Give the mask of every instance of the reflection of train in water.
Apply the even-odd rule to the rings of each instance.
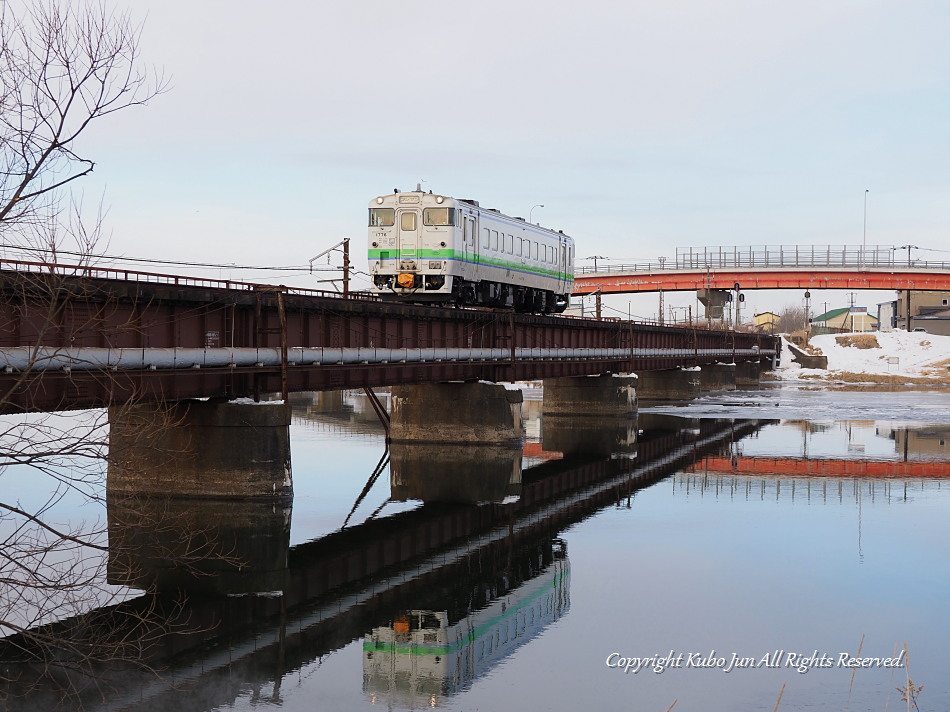
[[[434,706],[445,697],[464,689],[517,648],[540,634],[545,627],[566,614],[569,608],[570,566],[564,541],[555,539],[537,559],[540,565],[522,573],[532,575],[522,580],[516,572],[498,576],[492,584],[469,588],[467,608],[473,609],[466,616],[454,611],[411,610],[396,617],[389,626],[376,628],[365,636],[363,646],[364,691],[374,703],[409,709]]]
[[[412,192],[400,192],[375,198],[369,207],[369,265],[373,281],[372,291],[386,298],[401,298],[407,301],[513,308],[518,311],[548,313],[565,311],[573,288],[574,242],[569,236],[479,206],[478,201],[457,199],[423,192],[419,188]]]

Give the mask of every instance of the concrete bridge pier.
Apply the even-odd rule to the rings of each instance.
[[[521,391],[508,389],[501,385],[481,382],[451,382],[445,383],[398,386],[391,389],[391,411],[390,442],[478,444],[507,445],[520,448],[524,435],[524,427],[521,410],[523,399]]]
[[[701,392],[701,371],[699,367],[681,368],[653,371],[643,371],[639,373],[638,395],[641,400],[653,401],[664,400],[687,400],[697,397]]]
[[[110,409],[110,453],[107,480],[107,505],[110,547],[107,579],[112,583],[146,589],[181,590],[219,594],[282,590],[287,579],[292,491],[289,429],[290,408],[283,403],[243,403],[204,401],[183,401],[169,404],[140,404]]]
[[[290,407],[284,403],[221,402],[213,401],[182,401],[165,404],[139,404],[109,409],[110,432],[107,489],[110,494],[146,495],[153,494],[165,496],[281,500],[293,497],[290,449]]]
[[[522,452],[524,429],[522,413],[523,393],[498,384],[479,382],[451,382],[444,383],[398,386],[391,388],[390,413],[391,493],[395,500],[418,499],[429,502],[503,502],[520,496]]]
[[[759,386],[761,365],[759,361],[745,361],[736,364],[735,373],[735,384],[737,388],[756,388]]]
[[[562,452],[566,456],[608,457],[620,453],[633,454],[636,450],[637,396],[638,380],[636,375],[603,374],[598,376],[572,377],[545,379],[543,383],[542,430],[542,445],[545,450]]]
[[[737,364],[730,364],[717,363],[702,366],[700,373],[700,387],[702,392],[715,391],[732,391],[736,389],[737,381]]]

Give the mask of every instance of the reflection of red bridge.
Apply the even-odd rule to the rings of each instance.
[[[889,460],[848,460],[760,457],[744,457],[732,458],[716,456],[707,456],[688,468],[686,472],[737,475],[776,476],[828,476],[884,478],[950,477],[950,462]]]
[[[563,457],[562,453],[555,451],[550,451],[544,450],[542,444],[539,442],[534,442],[526,441],[523,446],[523,455],[526,457],[532,457],[547,460],[555,460]]]

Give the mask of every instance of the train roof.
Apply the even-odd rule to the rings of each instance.
[[[505,214],[495,208],[487,208],[481,207],[478,201],[473,199],[462,199],[440,194],[434,194],[431,190],[427,191],[423,191],[419,189],[411,191],[401,191],[395,188],[392,194],[381,195],[371,200],[371,204],[380,204],[387,198],[392,198],[402,195],[415,195],[419,196],[420,200],[424,197],[442,198],[471,206],[483,212],[488,212],[493,213],[499,217],[521,222],[530,227],[544,231],[573,240],[572,238],[561,230],[556,230],[531,223],[520,216],[513,216]]]

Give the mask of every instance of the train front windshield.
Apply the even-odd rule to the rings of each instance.
[[[395,223],[395,209],[391,208],[369,208],[369,227],[392,227]]]

